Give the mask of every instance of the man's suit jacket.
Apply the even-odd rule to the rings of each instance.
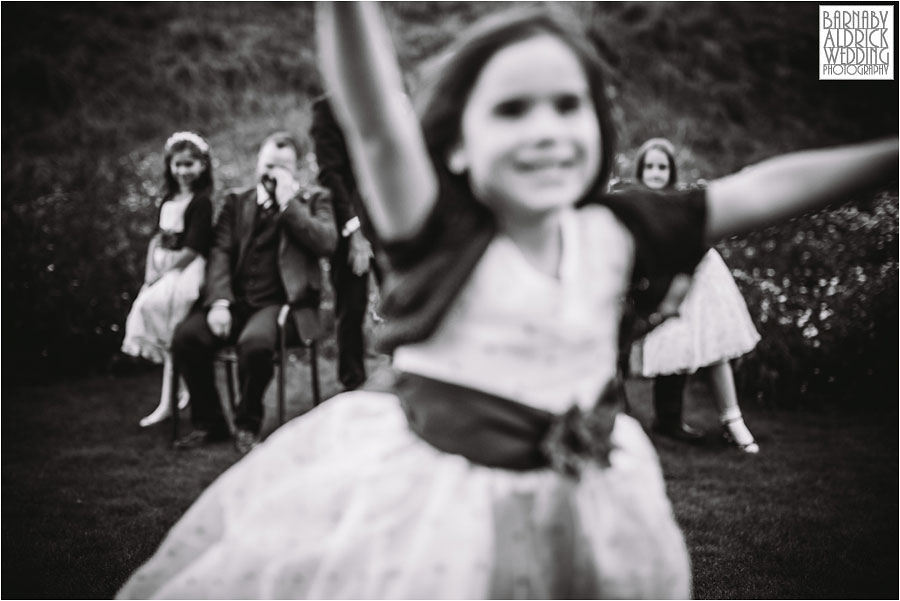
[[[320,96],[313,102],[310,135],[313,141],[319,171],[318,176],[318,183],[331,192],[336,224],[340,231],[351,218],[359,216],[362,233],[377,250],[378,240],[369,218],[358,189],[344,135],[335,117],[327,96]]]
[[[344,138],[329,105],[328,98],[323,96],[316,99],[312,106],[313,119],[310,129],[310,135],[313,141],[318,167],[318,183],[330,191],[334,210],[334,215],[338,229],[343,228],[347,221],[357,215],[358,194]]]
[[[322,278],[318,258],[330,256],[336,247],[337,237],[331,201],[327,191],[317,189],[313,192],[303,191],[289,201],[287,207],[277,215],[279,230],[279,244],[278,261],[279,275],[301,339],[306,341],[318,338],[320,331],[318,311],[322,287]],[[223,299],[232,303],[236,301],[233,283],[243,266],[252,236],[257,211],[261,210],[257,202],[257,192],[255,187],[245,191],[227,194],[214,231],[214,239],[208,263],[204,307],[208,309],[214,301]]]

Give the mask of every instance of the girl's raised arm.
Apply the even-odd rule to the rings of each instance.
[[[848,197],[897,176],[898,142],[895,138],[886,140],[857,145],[792,153],[773,158],[711,183],[707,191],[708,214],[706,229],[706,240],[711,243],[721,238],[755,229]]]
[[[437,180],[418,121],[403,88],[402,78],[387,28],[375,5],[361,2],[321,2],[317,9],[317,36],[320,67],[336,116],[342,126],[367,208],[375,228],[386,242],[413,236],[423,224],[437,196]]]

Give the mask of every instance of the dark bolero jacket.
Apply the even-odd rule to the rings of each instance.
[[[212,218],[213,212],[211,199],[208,194],[201,194],[191,199],[184,211],[183,220],[183,229],[179,232],[167,232],[158,227],[156,232],[160,235],[162,247],[167,249],[176,250],[187,247],[193,250],[204,257],[208,256],[212,240]],[[166,199],[160,204],[157,214],[157,224],[161,215],[163,205],[171,199]]]

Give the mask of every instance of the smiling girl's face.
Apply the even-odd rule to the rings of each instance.
[[[194,151],[190,149],[185,149],[174,153],[170,161],[170,168],[172,175],[183,193],[191,191],[194,183],[203,173],[206,168],[203,158]]]
[[[649,188],[656,190],[665,188],[669,185],[671,178],[671,168],[668,156],[661,150],[657,148],[651,148],[645,154],[643,166],[641,173],[641,182]]]
[[[554,35],[542,34],[509,45],[499,51],[485,64],[472,89],[462,115],[460,140],[447,156],[450,170],[456,173],[467,172],[471,188],[477,198],[500,214],[533,218],[573,204],[583,196],[597,178],[601,160],[601,133],[588,82],[581,64],[572,50]]]

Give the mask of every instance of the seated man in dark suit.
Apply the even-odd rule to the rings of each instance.
[[[302,192],[296,178],[299,147],[291,135],[279,132],[270,136],[261,144],[256,173],[258,185],[245,191],[228,195],[215,227],[213,245],[208,262],[206,287],[202,305],[176,329],[172,346],[173,358],[190,391],[193,431],[175,444],[183,449],[229,438],[229,432],[215,387],[213,359],[217,350],[226,345],[236,344],[241,398],[235,417],[236,433],[235,446],[243,453],[249,451],[257,442],[263,415],[263,397],[274,371],[272,360],[277,346],[277,317],[282,305],[290,304],[292,318],[285,329],[287,344],[318,337],[318,309],[322,286],[319,258],[332,255],[337,239],[331,202],[327,194]]]

